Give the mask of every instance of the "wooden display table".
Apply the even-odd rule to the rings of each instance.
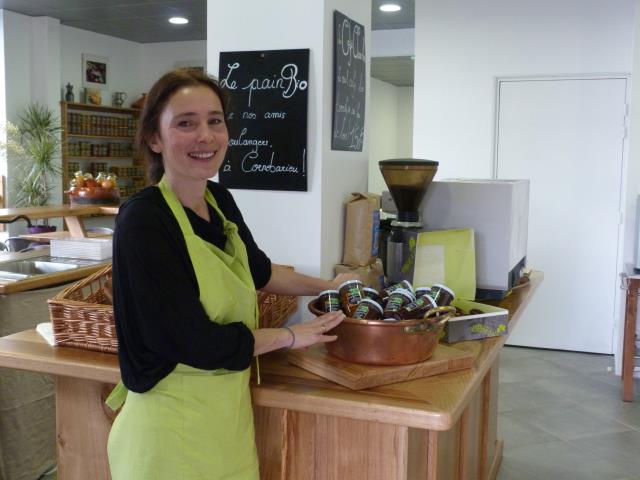
[[[503,336],[479,341],[457,343],[454,347],[475,354],[475,364],[470,369],[358,391],[353,391],[287,363],[282,351],[260,357],[262,384],[252,386],[257,441],[262,479],[336,479],[334,480],[453,479],[483,480],[495,478],[501,461],[502,442],[497,439],[498,355],[507,338]],[[0,339],[0,366],[49,373],[56,376],[59,480],[91,479],[100,480],[110,478],[106,456],[106,442],[112,419],[102,402],[119,377],[117,356],[74,349],[51,347],[33,331],[26,331]],[[528,285],[518,289],[499,305],[510,310],[510,329],[514,326],[524,307],[542,278],[542,273],[534,272]]]
[[[44,243],[48,244],[53,239],[57,240],[72,237],[71,232],[67,231],[54,231],[56,232],[51,232],[35,234],[23,234],[19,237],[35,242]],[[113,236],[110,234],[100,233],[94,232],[86,232],[86,238],[110,238]]]
[[[636,331],[637,305],[640,286],[640,275],[625,276],[623,280],[626,290],[626,304],[624,321],[623,344],[622,371],[623,395],[623,401],[628,402],[633,402],[633,377],[635,365],[636,347],[635,343]]]
[[[56,206],[28,207],[20,208],[8,208],[0,209],[0,220],[9,220],[18,215],[26,215],[30,220],[56,218],[63,217],[71,236],[82,237],[87,236],[81,217],[85,216],[94,215],[116,215],[118,212],[118,207],[114,206],[64,205],[58,205]]]

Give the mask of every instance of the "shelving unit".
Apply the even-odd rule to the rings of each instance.
[[[134,149],[134,141],[140,110],[136,109],[98,105],[71,103],[62,101],[61,106],[62,135],[64,147],[62,154],[63,190],[69,189],[71,179],[76,171],[91,172],[95,177],[99,172],[114,173],[118,178],[118,186],[122,198],[126,198],[144,187],[144,171],[141,158]],[[68,204],[68,196],[64,194],[64,201]]]

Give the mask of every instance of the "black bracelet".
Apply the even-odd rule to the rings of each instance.
[[[286,330],[291,334],[292,338],[290,345],[287,347],[285,348],[288,350],[292,348],[294,346],[296,338],[295,334],[291,328],[285,326],[281,327]]]

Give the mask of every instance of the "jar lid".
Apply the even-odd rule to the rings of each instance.
[[[372,304],[382,315],[383,311],[382,306],[377,302],[373,300],[369,299],[363,299],[360,303],[365,303]]]
[[[445,285],[441,284],[433,284],[432,286],[432,290],[435,287],[446,291],[450,294],[455,298],[455,294],[452,289],[451,289]]]
[[[342,283],[338,288],[338,290],[340,290],[345,286],[354,283],[360,285],[362,285],[362,282],[354,279],[355,280],[348,280]]]
[[[329,289],[331,290],[327,290],[321,291],[318,295],[318,297],[320,297],[326,294],[332,294],[339,295],[339,294],[338,290],[337,290]]]
[[[400,283],[407,286],[406,290],[409,290],[412,294],[414,291],[414,289],[412,283],[407,280],[402,280]]]
[[[392,292],[390,296],[397,295],[395,294],[400,294],[406,297],[412,301],[414,300],[414,298],[413,294],[409,290],[403,289],[397,289]]]

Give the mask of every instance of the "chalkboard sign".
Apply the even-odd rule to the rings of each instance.
[[[333,95],[332,144],[332,150],[362,151],[364,131],[366,79],[365,31],[363,26],[338,11],[334,11],[334,72]]]
[[[220,52],[219,83],[230,95],[230,104],[227,113],[227,123],[229,131],[229,140],[227,154],[219,172],[219,182],[229,188],[299,191],[307,191],[306,161],[309,57],[309,49],[292,50]]]

